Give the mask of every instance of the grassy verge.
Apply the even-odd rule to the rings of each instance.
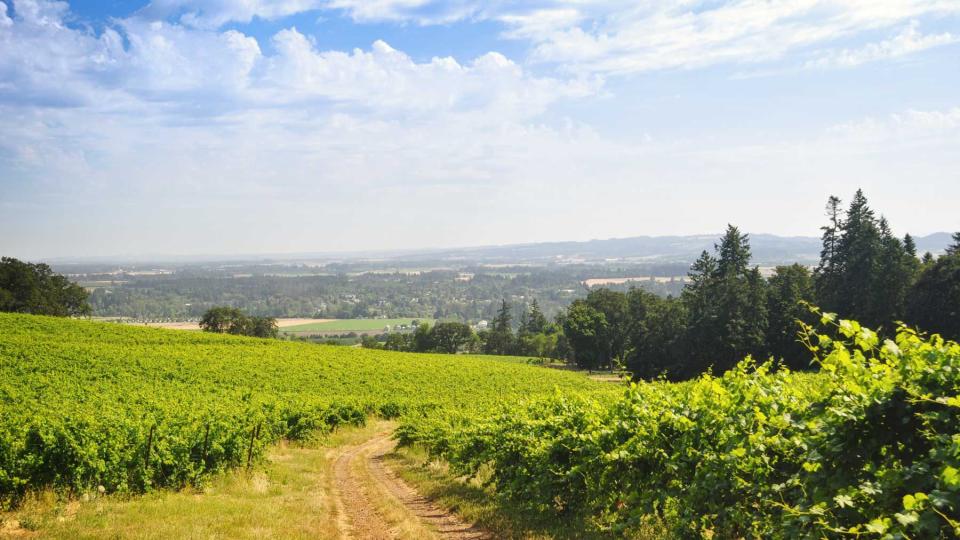
[[[334,447],[352,444],[368,439],[378,429],[374,422],[365,428],[343,428],[321,441],[300,445],[280,443],[270,451],[268,464],[250,471],[236,470],[214,477],[204,487],[175,491],[161,490],[141,496],[114,496],[88,497],[84,500],[65,500],[48,491],[33,496],[17,511],[0,515],[0,537],[75,538],[128,538],[132,539],[189,538],[334,538],[338,536],[335,504],[331,496],[333,492],[332,455]]]
[[[467,479],[455,477],[444,463],[430,459],[424,451],[418,448],[404,447],[386,456],[388,465],[405,481],[412,487],[441,506],[460,515],[465,521],[469,521],[490,532],[498,538],[521,539],[591,539],[620,537],[612,534],[606,534],[589,529],[584,523],[561,521],[552,516],[526,512],[498,500],[492,488],[484,486],[481,478]],[[634,537],[638,540],[657,539],[665,538],[663,530],[652,525]]]

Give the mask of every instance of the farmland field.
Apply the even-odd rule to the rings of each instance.
[[[328,334],[335,333],[384,331],[387,326],[394,328],[400,325],[410,326],[416,320],[433,323],[433,319],[392,318],[394,319],[339,319],[319,320],[281,327],[281,332],[292,333],[323,333]]]
[[[176,321],[154,322],[142,322],[132,319],[120,317],[95,317],[92,319],[107,322],[120,322],[125,324],[157,328],[181,330],[200,330],[199,321]],[[278,318],[276,321],[279,328],[284,329],[288,327],[309,324],[323,323],[333,321],[334,319],[291,318]]]

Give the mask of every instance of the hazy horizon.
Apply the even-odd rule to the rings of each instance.
[[[818,237],[828,195],[847,200],[862,187],[876,212],[887,216],[896,235],[960,231],[960,3],[904,0],[873,2],[672,2],[666,3],[542,1],[536,3],[320,0],[235,1],[211,0],[97,1],[0,0],[0,254],[34,260],[87,257],[209,256],[415,250],[648,236],[718,234],[730,222],[745,231],[788,236]]]

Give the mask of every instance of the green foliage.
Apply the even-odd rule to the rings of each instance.
[[[856,536],[883,538],[950,538],[960,532],[960,345],[935,337],[927,339],[902,326],[894,340],[883,340],[856,322],[823,313],[824,333],[806,327],[803,336],[821,367],[821,374],[799,374],[747,359],[720,377],[706,375],[680,385],[661,382],[635,384],[617,401],[557,393],[551,398],[536,400],[522,410],[504,408],[500,414],[453,417],[430,415],[405,420],[402,442],[422,444],[435,455],[445,458],[457,473],[470,475],[491,469],[496,492],[511,504],[564,519],[586,520],[598,529],[626,536],[652,521],[664,522],[677,537],[814,538]]]
[[[276,338],[280,335],[276,320],[270,317],[250,317],[237,308],[225,307],[215,307],[208,310],[201,319],[199,325],[202,330],[207,332],[220,333],[266,338]]]
[[[956,255],[960,254],[960,232],[956,232],[951,235],[952,244],[946,248],[946,255]]]
[[[765,283],[756,268],[749,269],[750,250],[748,237],[731,224],[715,249],[715,256],[703,253],[690,272],[691,283],[683,292],[682,298],[688,315],[687,340],[688,347],[685,365],[674,367],[674,376],[694,377],[711,367],[721,372],[731,368],[739,359],[748,354],[758,354],[764,352],[767,311],[765,297]]]
[[[840,216],[839,199],[831,197],[828,203],[829,226],[824,227],[824,247],[816,274],[817,302],[826,309],[860,321],[871,327],[886,325],[890,327],[903,317],[906,298],[918,268],[912,239],[901,241],[893,236],[885,219],[876,217],[861,189],[857,190],[845,214]]]
[[[485,354],[506,355],[511,354],[515,347],[515,338],[513,333],[511,308],[508,302],[504,299],[501,304],[496,316],[491,322],[491,327],[489,331],[485,336],[484,347]]]
[[[431,339],[433,343],[433,348],[439,352],[451,354],[455,354],[468,344],[471,340],[475,338],[475,334],[469,325],[458,322],[439,322],[430,329]]]
[[[91,309],[88,303],[88,293],[80,286],[71,282],[64,276],[54,273],[48,265],[27,263],[14,258],[3,257],[0,261],[0,311],[55,316],[71,316],[88,315]]]
[[[675,374],[678,368],[686,363],[687,337],[687,313],[684,303],[678,299],[670,298],[661,298],[641,290],[635,289],[628,293],[631,314],[635,322],[631,325],[630,348],[626,361],[626,369],[638,378],[651,379],[661,376]]]
[[[953,254],[942,256],[927,263],[923,268],[912,290],[907,303],[907,316],[909,321],[926,331],[939,333],[951,339],[960,339],[960,251]]]
[[[808,350],[798,341],[799,322],[811,323],[814,319],[805,304],[814,303],[814,286],[810,271],[805,267],[798,264],[787,266],[778,266],[768,282],[767,293],[767,308],[768,320],[766,332],[766,347],[772,357],[783,360],[786,365],[792,369],[806,369],[810,367]]]
[[[562,319],[562,326],[564,334],[571,346],[576,364],[582,369],[596,369],[604,365],[604,361],[610,361],[604,356],[608,346],[601,340],[608,332],[608,322],[605,315],[589,304],[582,300],[576,300],[568,308]]]
[[[405,354],[346,347],[331,347],[209,333],[176,331],[24,315],[0,314],[0,507],[15,503],[27,490],[48,487],[75,493],[105,487],[107,491],[134,492],[201,482],[209,473],[261,459],[267,446],[280,438],[303,439],[345,424],[361,424],[370,413],[390,417],[444,409],[452,415],[490,410],[494,405],[552,392],[555,387],[568,391],[607,391],[602,385],[575,374],[486,357]]]

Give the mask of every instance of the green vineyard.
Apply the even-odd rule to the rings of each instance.
[[[177,487],[201,481],[210,473],[258,461],[270,444],[282,438],[297,440],[326,432],[342,424],[361,424],[371,413],[388,418],[425,410],[484,411],[501,402],[510,403],[555,391],[611,393],[607,387],[575,374],[482,357],[397,353],[135,327],[112,324],[0,313],[0,494],[4,506],[10,506],[30,490],[49,487],[76,494],[102,486],[107,492],[140,492],[158,487]]]
[[[629,537],[653,529],[675,537],[754,538],[842,537],[893,538],[948,538],[960,535],[960,346],[902,328],[891,341],[856,323],[822,315],[823,332],[808,328],[803,333],[820,373],[797,373],[747,359],[729,372],[682,383],[650,382],[623,387],[592,381],[580,374],[487,357],[401,353],[151,329],[41,317],[0,314],[0,489],[5,507],[15,506],[30,491],[50,489],[72,496],[102,487],[106,492],[139,493],[158,488],[202,484],[212,472],[259,463],[270,445],[282,439],[301,440],[330,432],[339,425],[362,425],[370,415],[398,419],[397,437],[402,445],[419,446],[448,463],[455,474],[481,479],[495,496],[517,508],[561,522],[579,523],[602,534]]]
[[[894,340],[880,340],[875,333],[851,321],[834,322],[831,314],[821,320],[838,338],[806,329],[807,344],[816,351],[820,374],[797,374],[748,360],[721,376],[704,375],[689,383],[643,383],[634,385],[613,404],[560,393],[520,410],[505,408],[497,414],[455,418],[431,413],[400,428],[403,443],[425,445],[433,454],[445,458],[459,473],[471,475],[492,467],[491,481],[499,494],[516,505],[563,519],[585,520],[598,529],[626,535],[654,522],[677,537],[758,538],[948,538],[960,536],[960,346],[937,338],[925,339],[903,327]]]

